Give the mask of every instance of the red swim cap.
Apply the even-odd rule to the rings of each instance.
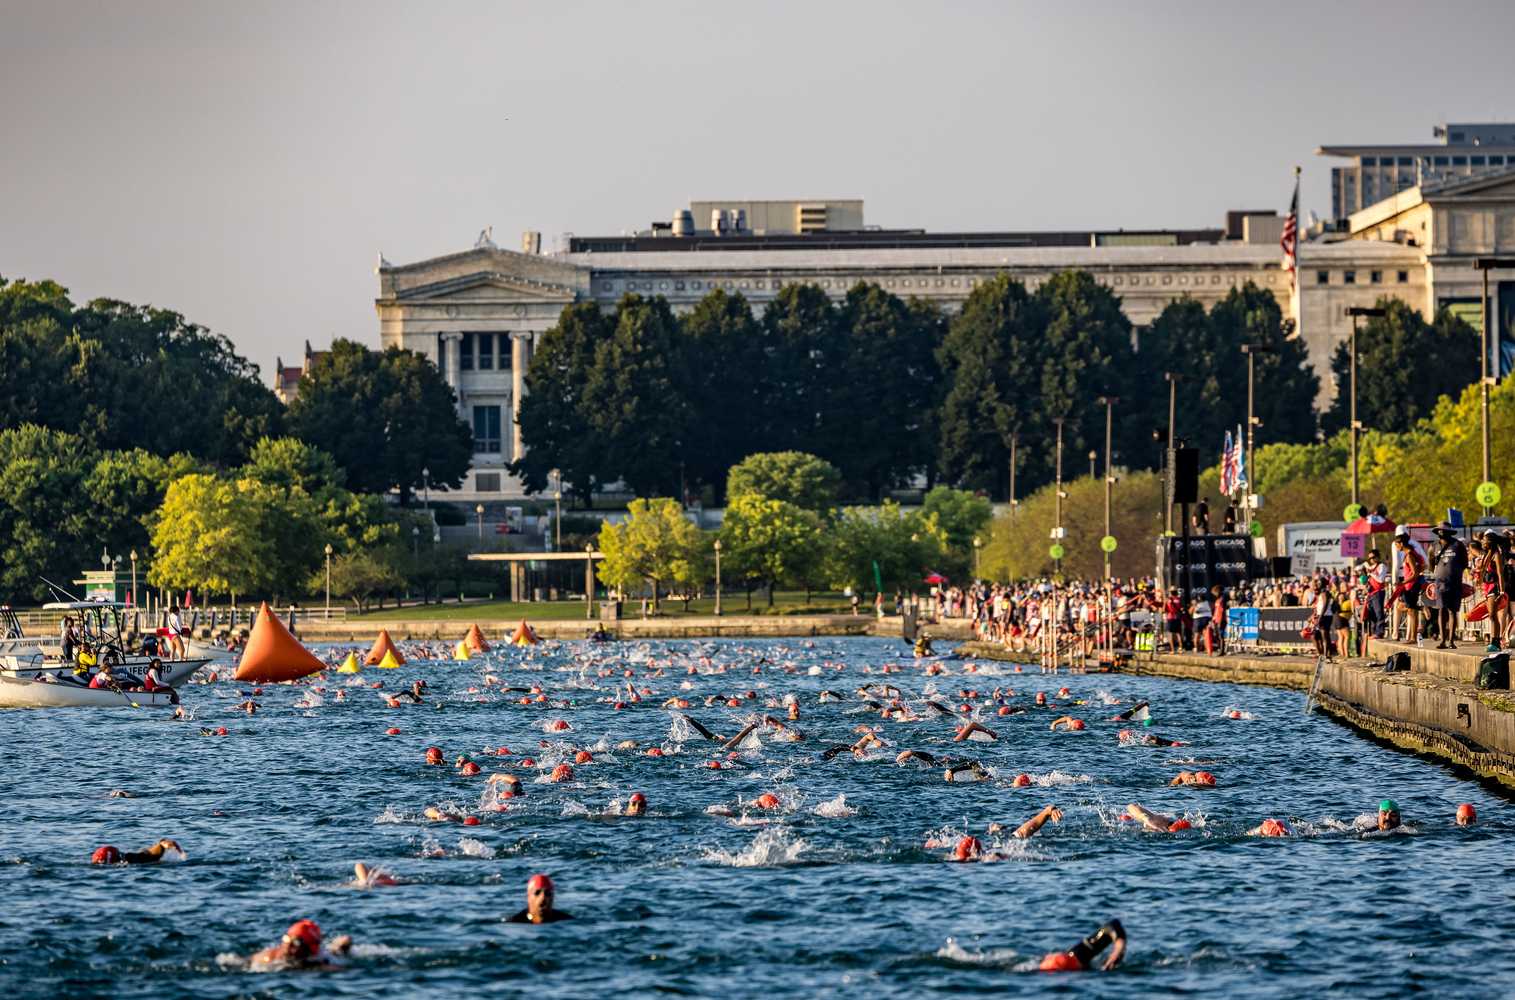
[[[1003,705],[999,707],[997,714],[1001,716],[1005,716],[1010,714],[1011,710],[1009,706]]]
[[[91,864],[99,865],[108,864],[114,864],[120,862],[120,852],[116,847],[107,845],[96,848],[91,857]]]
[[[1237,710],[1233,710],[1228,714],[1228,718],[1235,720],[1239,720],[1241,717],[1241,712]]]
[[[550,776],[550,780],[554,782],[559,782],[571,780],[574,776],[572,768],[567,763],[561,763],[555,766]]]
[[[623,710],[626,706],[625,702],[618,701],[613,704],[614,710]]]
[[[652,757],[662,757],[664,754],[662,749],[658,747],[651,747],[646,751],[646,755]]]
[[[1196,771],[1194,774],[1194,783],[1199,785],[1212,786],[1216,785],[1216,779],[1212,772],[1205,771]]]
[[[779,799],[771,792],[764,792],[755,801],[755,805],[761,808],[768,809],[777,808],[780,804]]]
[[[386,735],[394,736],[395,735],[400,735],[401,731],[398,727],[391,727],[386,730]]]
[[[586,750],[579,750],[575,756],[575,763],[582,764],[592,762],[593,758],[591,753]]]
[[[1058,692],[1058,697],[1063,697],[1068,696],[1071,692],[1068,687],[1061,687]]]
[[[318,925],[313,921],[307,919],[298,921],[290,926],[283,936],[287,938],[299,940],[305,943],[309,951],[313,955],[319,952],[322,940],[322,933]]]
[[[1191,829],[1191,823],[1185,819],[1177,819],[1168,827],[1168,832],[1176,832]]]
[[[480,819],[476,816],[471,815],[465,817],[463,820],[463,825],[474,826],[480,825]]]
[[[1012,787],[1025,787],[1032,784],[1032,780],[1029,775],[1025,773],[1021,773],[1016,776],[1012,783]]]
[[[441,764],[443,760],[443,755],[440,748],[434,746],[428,747],[425,753],[426,759],[429,764]]]
[[[545,889],[549,893],[554,892],[555,888],[553,883],[549,876],[545,874],[535,874],[528,880],[527,887],[528,893],[539,888]]]
[[[640,792],[636,792],[631,795],[629,802],[634,803],[645,803],[646,801],[644,794]]]
[[[1061,952],[1047,955],[1040,961],[1039,970],[1056,972],[1063,971],[1083,971],[1087,968],[1077,957],[1070,952]]]
[[[966,861],[977,857],[981,850],[981,845],[977,838],[970,836],[964,836],[957,843],[954,852],[954,856],[957,861]]]
[[[1287,836],[1289,832],[1282,822],[1273,818],[1268,818],[1261,823],[1258,829],[1259,835],[1267,837],[1280,837]]]
[[[723,769],[720,760],[709,760],[706,765],[708,769],[713,769],[718,770]]]
[[[1085,730],[1085,722],[1080,719],[1073,719],[1069,727],[1073,730]]]
[[[1456,819],[1460,825],[1465,825],[1476,821],[1477,816],[1476,811],[1473,805],[1469,803],[1463,803],[1458,806],[1456,812]]]
[[[467,761],[460,770],[463,775],[474,775],[479,773],[480,769],[478,765],[472,761]]]
[[[502,746],[496,749],[495,754],[498,756],[508,756],[512,754],[512,752],[507,746]]]
[[[224,727],[218,727],[216,731],[216,736],[226,736],[230,734],[227,728],[223,726]]]
[[[520,760],[520,764],[524,767],[532,767],[536,765],[534,758],[528,757],[524,757]]]

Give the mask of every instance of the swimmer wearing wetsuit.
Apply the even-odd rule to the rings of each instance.
[[[250,958],[250,964],[263,966],[274,965],[304,969],[331,970],[339,968],[328,960],[328,955],[344,955],[351,949],[352,943],[350,936],[342,935],[332,940],[328,954],[322,954],[322,934],[318,925],[312,920],[301,920],[292,925],[284,934],[279,944],[253,954]]]
[[[1122,721],[1120,722],[1132,721],[1138,718],[1138,714],[1149,710],[1149,701],[1143,700],[1137,703],[1127,710],[1112,716],[1112,721]]]
[[[1146,733],[1138,733],[1130,729],[1119,730],[1118,739],[1124,743],[1131,743],[1148,746],[1168,747],[1185,746],[1184,742]]]
[[[640,792],[636,792],[631,795],[626,808],[625,815],[629,817],[640,817],[645,815],[646,811],[646,799],[644,794]]]
[[[1389,831],[1399,828],[1402,824],[1401,816],[1397,804],[1393,799],[1383,799],[1379,805],[1377,820],[1377,830],[1382,831]]]
[[[506,922],[540,924],[572,919],[570,914],[556,909],[552,906],[554,898],[554,886],[550,877],[544,874],[536,874],[531,877],[527,885],[527,907],[509,918]]]
[[[968,761],[949,765],[944,772],[944,780],[949,783],[958,782],[972,782],[981,781],[988,777],[988,772],[979,761]]]
[[[1097,956],[1107,948],[1113,948],[1100,967],[1100,971],[1109,971],[1119,964],[1124,955],[1126,947],[1126,935],[1123,927],[1118,919],[1113,919],[1067,951],[1048,954],[1041,961],[1039,967],[1040,971],[1088,971]]]
[[[121,855],[121,860],[130,864],[157,864],[162,862],[167,854],[169,860],[182,859],[186,854],[176,841],[164,838],[142,852],[127,852]]]

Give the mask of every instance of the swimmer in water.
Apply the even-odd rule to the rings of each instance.
[[[1067,715],[1054,720],[1048,728],[1053,731],[1061,730],[1074,731],[1081,731],[1085,729],[1085,724],[1083,720]]]
[[[1092,934],[1067,951],[1048,954],[1043,957],[1039,965],[1039,971],[1087,971],[1100,953],[1113,945],[1111,952],[1100,967],[1100,971],[1109,971],[1117,966],[1123,958],[1126,948],[1126,932],[1118,919],[1112,919]]]
[[[1191,824],[1185,819],[1176,819],[1150,810],[1137,803],[1129,803],[1125,811],[1128,815],[1142,824],[1144,828],[1150,831],[1170,833],[1190,829]]]
[[[1143,700],[1138,702],[1129,709],[1111,717],[1112,721],[1143,721],[1150,716],[1149,701]]]
[[[1054,805],[1049,804],[1036,814],[1018,827],[1011,836],[1017,839],[1028,839],[1034,835],[1049,821],[1055,824],[1060,822],[1063,817],[1062,811]]]
[[[497,794],[501,798],[509,798],[520,797],[524,794],[522,783],[518,776],[511,774],[497,773],[491,775],[487,780],[486,784],[502,786]]]
[[[185,859],[185,852],[175,840],[164,838],[143,851],[135,852],[126,852],[120,855],[122,861],[129,864],[157,864],[165,861],[179,861]]]
[[[397,703],[399,698],[407,698],[415,704],[422,704],[425,700],[423,695],[426,687],[425,681],[420,680],[416,680],[412,685],[409,691],[404,691],[397,693],[394,697],[393,701]]]
[[[355,887],[366,888],[398,885],[397,880],[392,876],[378,868],[369,868],[364,862],[357,862],[354,866],[354,878],[352,883]]]
[[[1477,818],[1476,810],[1473,805],[1469,803],[1463,803],[1458,806],[1456,811],[1455,818],[1456,825],[1464,827],[1475,825]]]
[[[975,782],[984,780],[989,776],[987,771],[979,761],[967,761],[950,765],[944,772],[944,780],[949,783]]]
[[[646,800],[645,795],[641,792],[636,792],[631,795],[626,808],[625,815],[629,817],[643,817],[646,813]]]
[[[544,874],[535,874],[528,880],[526,893],[527,901],[526,908],[509,917],[507,922],[539,924],[571,919],[571,914],[553,908],[554,894],[554,886],[550,877]]]
[[[1185,746],[1184,742],[1163,737],[1148,733],[1139,733],[1130,729],[1119,730],[1118,737],[1119,741],[1124,744],[1132,744],[1148,746],[1168,747]]]
[[[986,727],[976,722],[970,722],[958,727],[953,742],[960,742],[965,740],[986,741],[997,741],[998,736]]]
[[[1247,831],[1247,836],[1276,837],[1285,837],[1290,835],[1290,831],[1284,823],[1274,818],[1267,818],[1259,825]]]
[[[251,699],[238,704],[238,708],[244,710],[247,715],[251,716],[255,715],[260,705]]]
[[[322,952],[322,932],[317,924],[310,920],[301,920],[290,926],[283,936],[279,944],[253,954],[248,961],[251,966],[274,966],[327,971],[339,968],[329,961],[329,956],[344,955],[351,949],[352,942],[349,936],[343,935],[333,939],[326,954]]]
[[[1170,781],[1169,786],[1215,787],[1216,783],[1215,776],[1209,771],[1181,771]]]
[[[1377,820],[1377,829],[1384,832],[1399,828],[1402,824],[1401,816],[1396,802],[1391,799],[1384,799],[1379,804]]]
[[[939,763],[938,759],[929,753],[916,750],[906,750],[897,755],[896,764],[914,763],[934,767]]]

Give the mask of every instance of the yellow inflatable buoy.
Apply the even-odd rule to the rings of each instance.
[[[460,640],[457,644],[454,650],[454,659],[458,661],[468,661],[471,657],[471,653],[467,640]]]
[[[337,669],[337,672],[344,673],[357,673],[361,671],[361,666],[355,653],[349,652],[346,658]]]
[[[386,651],[383,657],[377,665],[381,669],[396,669],[401,665],[399,660],[395,656],[393,651]]]

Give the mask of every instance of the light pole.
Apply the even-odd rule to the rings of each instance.
[[[1118,397],[1102,396],[1097,401],[1106,407],[1105,436],[1104,531],[1105,536],[1112,536],[1112,492],[1114,483],[1112,460],[1113,405],[1119,401]],[[1104,554],[1105,580],[1110,579],[1110,554],[1107,550]]]
[[[1498,377],[1491,378],[1489,372],[1490,355],[1498,342],[1490,320],[1488,274],[1490,269],[1515,269],[1515,258],[1497,258],[1481,257],[1475,259],[1473,266],[1482,272],[1480,352],[1481,413],[1482,429],[1482,482],[1492,482],[1490,408],[1490,386]],[[1490,512],[1490,508],[1484,507],[1485,518]]]
[[[972,542],[974,550],[974,573],[976,581],[981,578],[980,561],[980,554],[983,543],[980,537],[975,536]]]
[[[1359,317],[1382,317],[1387,314],[1383,308],[1351,306],[1347,311],[1352,320],[1352,328],[1349,349],[1349,412],[1350,446],[1351,502],[1355,510],[1359,503],[1358,439],[1361,425],[1356,416],[1356,406],[1357,392],[1356,388],[1357,358],[1356,343]]]
[[[1063,533],[1061,517],[1062,509],[1062,502],[1064,495],[1062,488],[1062,469],[1063,435],[1064,417],[1056,417],[1054,421],[1056,428],[1055,461],[1055,539],[1060,545]],[[1057,558],[1055,562],[1056,571],[1060,576],[1061,568],[1061,559]]]
[[[1098,456],[1097,450],[1091,448],[1088,454],[1090,465],[1090,480],[1096,478],[1096,464]]]
[[[592,620],[593,616],[594,583],[593,570],[593,557],[594,547],[592,542],[586,542],[585,546],[586,562],[586,576],[585,580],[586,596],[586,619]]]
[[[424,495],[423,504],[425,509],[429,512],[429,467],[423,467],[422,474],[423,472]]]
[[[1260,419],[1254,415],[1255,375],[1255,356],[1260,353],[1270,354],[1275,352],[1271,346],[1260,344],[1243,344],[1240,349],[1247,358],[1247,423],[1245,453],[1245,461],[1249,463],[1247,492],[1243,499],[1243,513],[1249,532],[1252,516],[1251,497],[1257,493],[1258,473],[1255,448],[1254,428],[1261,425]]]
[[[1175,445],[1176,399],[1176,384],[1182,377],[1179,373],[1165,372],[1164,377],[1170,386],[1168,414],[1167,451],[1165,458],[1165,492],[1172,473],[1166,466],[1171,461]],[[1165,495],[1165,534],[1172,535],[1173,502],[1171,495]]]
[[[479,546],[482,550],[483,533],[482,530],[482,520],[485,508],[482,503],[478,503],[475,508],[477,523],[477,529]]]
[[[715,595],[714,616],[722,616],[722,591],[720,561],[722,547],[720,539],[716,538],[713,544],[715,563]]]
[[[133,548],[129,554],[132,575],[131,584],[132,604],[135,609],[138,605],[137,580],[137,551]]]
[[[329,621],[330,613],[331,582],[332,576],[332,564],[333,546],[328,543],[324,546],[325,562],[325,618]]]
[[[413,557],[418,563],[418,551],[419,533],[420,535],[419,527],[413,525],[412,529],[413,545]]]
[[[555,540],[554,551],[561,550],[561,504],[562,494],[560,489],[554,492],[555,512],[554,524],[555,532]]]
[[[1016,496],[1016,478],[1018,431],[1011,434],[1010,445],[1009,494],[1010,516],[1014,518],[1018,503]]]

